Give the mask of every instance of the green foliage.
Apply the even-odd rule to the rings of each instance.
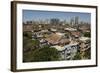
[[[74,55],[74,60],[80,60],[81,58],[80,52],[77,52],[75,56]]]
[[[34,45],[39,45],[40,41],[39,43],[39,40],[35,39],[30,41],[32,42],[31,43]]]
[[[91,33],[89,32],[85,32],[84,35],[86,37],[91,37]]]
[[[89,48],[85,53],[84,57],[87,59],[90,59],[91,57],[91,50]]]
[[[59,60],[59,56],[60,56],[58,52],[55,48],[47,47],[49,46],[44,46],[44,47],[35,51],[34,50],[32,61],[37,61],[35,62],[40,61],[54,61]]]
[[[42,47],[44,48],[36,49],[35,51],[31,51],[31,52],[24,55],[24,62],[34,62],[47,61],[55,61],[59,60],[60,56],[59,52],[54,48],[47,46]]]
[[[27,51],[29,52],[24,52],[23,55],[23,62],[31,62],[32,56],[33,51]]]
[[[69,38],[69,34],[67,32],[65,35],[66,38]]]
[[[39,42],[40,41],[35,39],[35,40],[32,40],[27,38],[26,39],[24,39],[24,41],[23,41],[23,48],[27,50],[38,49],[39,48],[39,44],[41,43]],[[24,37],[25,38],[25,37]]]
[[[29,50],[35,49],[39,47],[39,41],[36,39],[32,40],[32,33],[27,31],[24,31],[23,34],[23,44],[24,52],[27,51],[31,51]]]
[[[32,33],[30,32],[23,32],[23,36],[28,38],[31,39],[32,37]]]

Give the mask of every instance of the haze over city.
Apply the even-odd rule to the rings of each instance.
[[[74,12],[66,12],[52,11],[46,11],[32,10],[23,10],[23,22],[30,21],[34,21],[32,20],[36,21],[43,20],[43,21],[48,20],[53,18],[57,18],[61,20],[62,21],[66,20],[64,21],[69,22],[70,22],[70,20],[74,17],[78,16],[79,18],[80,23],[81,21],[84,22],[90,23],[91,21],[91,14],[90,13],[86,13]]]

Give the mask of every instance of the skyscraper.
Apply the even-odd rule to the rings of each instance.
[[[75,18],[75,25],[77,26],[79,23],[79,17],[77,15]]]
[[[72,17],[70,21],[71,26],[75,25],[74,24],[74,19]]]

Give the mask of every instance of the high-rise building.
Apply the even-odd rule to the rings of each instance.
[[[79,23],[79,17],[77,15],[75,18],[75,25],[77,26]]]
[[[61,21],[57,18],[54,18],[50,19],[50,24],[55,25],[59,24],[60,22]]]
[[[75,25],[74,24],[74,19],[72,17],[70,21],[71,26]]]

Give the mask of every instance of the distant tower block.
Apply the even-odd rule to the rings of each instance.
[[[77,26],[79,23],[79,17],[77,15],[75,18],[75,25]]]
[[[74,19],[72,17],[70,21],[71,26],[74,26]]]

